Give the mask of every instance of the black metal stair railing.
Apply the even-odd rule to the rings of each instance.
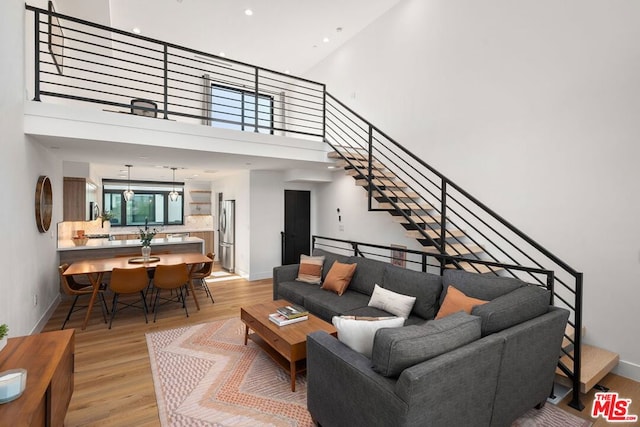
[[[572,351],[562,349],[571,362],[569,367],[560,361],[559,368],[573,381],[572,407],[583,409],[579,399],[581,339],[579,332],[582,328],[582,273],[578,272],[480,201],[331,95],[327,93],[325,139],[342,161],[341,165],[352,172],[355,178],[365,181],[369,210],[386,210],[422,243],[426,251],[439,261],[439,267],[463,268],[480,273],[506,275],[542,285],[543,280],[524,269],[516,269],[512,266],[528,267],[555,271],[554,303],[571,311],[569,323],[574,332],[566,337],[571,343]]]
[[[34,100],[57,99],[67,103],[87,103],[114,108],[118,112],[133,112],[130,100],[141,99],[152,103],[137,108],[166,119],[197,124],[325,141],[338,153],[344,166],[367,188],[369,210],[385,210],[424,246],[423,256],[435,259],[440,268],[462,268],[480,273],[508,275],[542,285],[546,280],[533,273],[534,269],[554,271],[554,304],[571,310],[570,325],[575,332],[567,335],[574,352],[563,350],[571,362],[569,367],[560,362],[559,367],[573,382],[573,407],[582,408],[579,400],[581,355],[582,303],[582,275],[442,174],[329,94],[324,84],[116,29],[27,5],[25,9],[33,14],[31,41],[34,69]]]

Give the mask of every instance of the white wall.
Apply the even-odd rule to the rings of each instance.
[[[0,27],[0,55],[2,62],[0,69],[0,132],[2,136],[2,154],[0,158],[0,178],[3,183],[3,204],[0,210],[0,230],[3,237],[3,254],[0,260],[0,268],[3,272],[3,278],[0,282],[0,324],[5,323],[9,324],[10,336],[26,335],[42,326],[39,322],[47,319],[47,310],[52,308],[58,300],[58,283],[55,238],[56,223],[62,219],[62,163],[23,133],[23,107],[25,94],[24,79],[24,3],[19,0],[0,1],[0,15],[3,23]],[[39,234],[35,224],[34,197],[37,179],[41,175],[48,175],[52,181],[53,197],[53,216],[51,232]],[[34,307],[34,295],[38,300]]]
[[[508,1],[440,0],[404,0],[310,72],[308,77],[326,82],[328,90],[405,146],[459,184],[585,275],[584,307],[585,341],[621,354],[617,372],[640,381],[640,348],[632,338],[640,334],[640,315],[636,307],[639,296],[640,254],[638,239],[640,233],[638,192],[640,148],[640,86],[637,81],[640,59],[638,52],[640,2],[629,0]],[[347,233],[350,238],[371,241],[365,221],[376,224],[375,215],[358,213],[358,225]]]

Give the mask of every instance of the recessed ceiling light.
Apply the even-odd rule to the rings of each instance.
[[[324,37],[323,40],[324,43],[327,43],[331,40],[327,37]]]
[[[141,32],[140,28],[136,27],[135,27],[131,30],[136,34],[140,34]]]
[[[334,169],[337,167],[335,166],[327,166],[328,169]]]
[[[248,9],[250,8],[247,9],[244,11],[245,15],[250,16],[254,15],[253,14],[253,13],[252,9]]]
[[[220,57],[224,57],[226,56],[225,52],[221,51],[219,54]]]
[[[288,69],[284,71],[286,75],[287,74],[290,74],[290,69],[289,71]]]

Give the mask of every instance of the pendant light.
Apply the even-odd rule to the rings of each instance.
[[[130,185],[130,169],[133,165],[125,165],[128,169],[128,185],[127,190],[123,192],[123,195],[126,202],[132,201],[134,197],[134,192],[131,190]]]
[[[169,196],[170,200],[174,202],[178,200],[179,196],[179,194],[175,189],[175,172],[177,168],[176,167],[172,167],[173,175],[173,189],[169,194]]]

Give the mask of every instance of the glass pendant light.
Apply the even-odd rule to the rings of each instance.
[[[169,196],[170,200],[174,202],[178,200],[179,196],[179,194],[175,189],[175,172],[177,168],[176,167],[172,167],[173,175],[173,189],[169,194]]]
[[[131,190],[130,185],[130,169],[133,165],[125,165],[128,169],[128,186],[127,190],[123,192],[123,195],[126,202],[132,201],[134,197],[134,192]]]

